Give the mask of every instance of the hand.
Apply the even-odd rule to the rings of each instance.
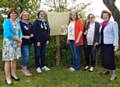
[[[75,43],[77,43],[75,44],[79,43],[79,39],[77,39]]]
[[[37,42],[37,46],[39,47],[41,45],[40,42]]]
[[[24,36],[25,39],[30,39],[30,36]]]
[[[84,35],[87,35],[88,31],[87,33],[87,29],[84,33]]]
[[[99,43],[95,43],[94,46],[95,49],[96,47],[98,44]]]
[[[46,43],[48,46],[49,42],[49,41],[47,41]]]
[[[21,43],[21,39],[20,41],[15,35],[13,38],[13,39],[15,42],[20,43]]]
[[[114,51],[117,51],[119,47],[118,46],[114,46]]]
[[[70,42],[71,41],[67,40],[67,43],[70,44]]]
[[[31,34],[30,37],[33,37],[35,35]]]

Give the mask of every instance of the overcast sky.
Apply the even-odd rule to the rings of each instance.
[[[77,0],[77,3],[75,4],[80,3],[86,3],[86,4],[90,2],[91,3],[87,8],[85,11],[86,11],[86,15],[90,13],[94,13],[95,15],[95,16],[99,17],[101,13],[102,10],[108,10],[104,4],[103,5],[103,0]],[[116,4],[119,9],[120,9],[120,0],[116,0]],[[69,7],[73,5],[74,4],[70,1],[72,0],[68,0]],[[41,9],[45,9],[46,11],[47,7],[43,5],[42,5],[41,4]],[[46,0],[42,0],[43,2]],[[98,20],[99,20],[99,19],[98,18]]]

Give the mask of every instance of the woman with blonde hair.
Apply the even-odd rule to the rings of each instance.
[[[28,68],[29,62],[30,49],[31,49],[33,35],[32,30],[32,26],[29,21],[30,20],[30,16],[28,12],[27,11],[23,11],[20,15],[19,19],[20,17],[20,23],[22,31],[23,36],[22,39],[21,54],[22,52],[22,71],[25,76],[31,76],[32,74],[29,70]]]

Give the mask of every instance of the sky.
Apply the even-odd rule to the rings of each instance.
[[[74,5],[78,4],[79,2],[79,4],[82,3],[87,3],[85,4],[90,3],[92,3],[85,9],[86,15],[86,16],[90,13],[96,14],[95,15],[97,20],[100,21],[102,20],[99,18],[102,10],[108,10],[106,6],[103,4],[103,0],[77,0],[77,1]],[[116,5],[118,8],[119,10],[120,8],[120,0],[116,0]],[[74,4],[70,1],[72,0],[68,0],[69,7],[70,7]],[[48,8],[46,6],[42,5],[41,4],[41,8],[46,10]],[[42,0],[43,2],[46,0]]]

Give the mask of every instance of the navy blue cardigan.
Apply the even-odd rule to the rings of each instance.
[[[42,44],[46,44],[46,41],[49,40],[50,36],[50,29],[48,21],[43,21],[36,19],[33,24],[33,28],[34,38],[34,42],[36,45],[38,41],[39,42]]]

